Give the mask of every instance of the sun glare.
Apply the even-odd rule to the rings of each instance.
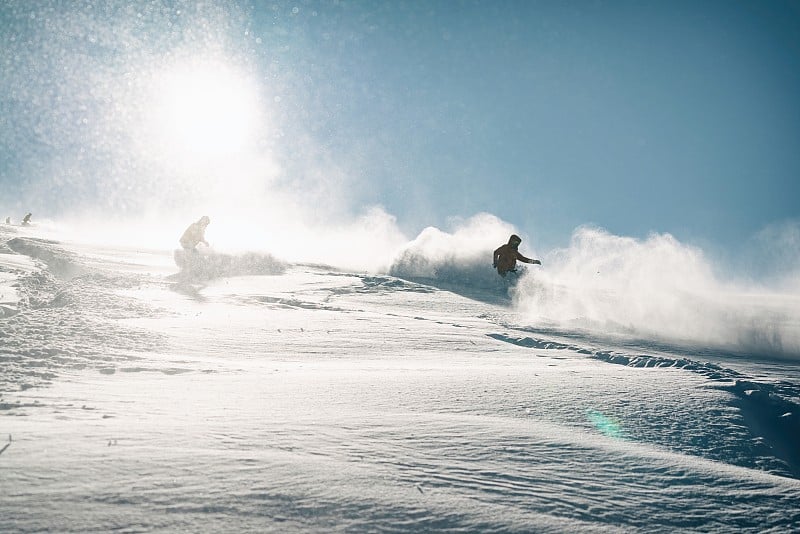
[[[156,90],[153,122],[155,136],[161,147],[171,155],[181,155],[199,158],[234,155],[245,151],[255,142],[260,116],[260,106],[255,84],[244,75],[229,66],[219,63],[206,63],[175,67],[158,76],[154,85]]]

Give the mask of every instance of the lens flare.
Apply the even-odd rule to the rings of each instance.
[[[606,436],[616,438],[624,438],[623,433],[619,423],[600,412],[595,410],[589,410],[587,413],[587,418],[595,427],[599,431]]]

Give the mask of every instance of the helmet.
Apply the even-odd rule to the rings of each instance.
[[[209,217],[204,215],[199,219],[199,223],[206,225],[210,224],[210,219]]]
[[[512,234],[509,239],[508,244],[513,245],[518,245],[520,244],[522,240],[518,235],[514,234]]]

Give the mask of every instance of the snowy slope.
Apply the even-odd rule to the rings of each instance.
[[[769,360],[636,338],[617,338],[528,324],[511,305],[504,288],[492,287],[482,279],[461,284],[452,276],[436,279],[352,273],[317,265],[284,264],[266,255],[255,255],[212,277],[188,277],[176,271],[171,251],[126,249],[47,240],[30,230],[0,227],[0,450],[0,531],[319,531],[497,531],[530,532],[611,531],[786,532],[800,529],[800,405],[800,368],[790,359]]]

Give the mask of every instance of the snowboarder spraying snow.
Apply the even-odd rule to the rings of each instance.
[[[30,221],[32,214],[31,213],[27,213],[22,220],[21,225],[24,226],[28,226],[31,224]]]
[[[516,264],[517,260],[525,263],[534,264],[542,264],[539,260],[528,258],[519,253],[518,247],[522,240],[518,235],[511,235],[507,244],[504,244],[494,251],[493,258],[493,265],[500,276],[505,277],[508,272],[512,272],[516,273]]]
[[[185,231],[180,239],[180,245],[187,251],[191,251],[196,252],[196,246],[200,243],[210,246],[205,239],[204,234],[207,227],[210,223],[210,218],[207,216],[203,216],[198,221],[191,224],[189,226]]]

